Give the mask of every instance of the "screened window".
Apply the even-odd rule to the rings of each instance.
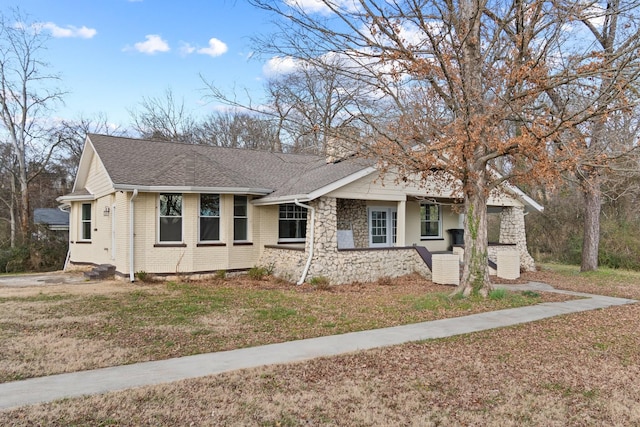
[[[279,241],[304,241],[306,236],[307,214],[307,210],[304,208],[292,203],[288,204],[284,204],[279,206]]]
[[[248,240],[248,200],[247,196],[242,196],[234,195],[234,241],[244,241]]]
[[[159,242],[182,242],[182,194],[161,193],[159,197],[159,203],[160,207],[159,212]]]
[[[220,241],[220,198],[219,194],[200,194],[200,221],[199,225],[200,229],[200,241]]]
[[[426,239],[431,238],[437,238],[441,237],[442,222],[440,206],[435,204],[423,204],[421,207],[421,237]]]
[[[82,204],[81,219],[81,240],[91,240],[92,207],[90,203]]]

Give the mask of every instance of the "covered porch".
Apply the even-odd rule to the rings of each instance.
[[[272,266],[276,275],[290,281],[308,280],[314,277],[325,277],[332,283],[369,282],[385,277],[395,277],[416,272],[428,278],[432,277],[432,265],[416,250],[424,246],[430,253],[443,254],[460,254],[462,247],[455,239],[460,237],[459,232],[447,234],[447,230],[461,230],[463,218],[456,211],[453,201],[429,201],[405,195],[401,200],[371,200],[324,196],[307,203],[311,208],[307,214],[305,245],[266,245],[259,263]],[[501,250],[518,250],[520,267],[526,269],[535,268],[534,264],[526,249],[526,236],[524,230],[524,208],[517,206],[500,207],[501,224],[500,243],[490,250],[490,259],[495,263]]]

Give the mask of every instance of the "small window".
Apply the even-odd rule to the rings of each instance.
[[[200,236],[200,241],[220,241],[220,196],[217,194],[200,194]]]
[[[242,196],[234,195],[234,241],[248,241],[248,200],[247,196]]]
[[[160,206],[159,213],[159,242],[182,242],[182,194],[177,194],[161,193],[159,197]]]
[[[306,236],[307,216],[307,210],[304,208],[292,203],[288,204],[284,204],[279,206],[279,241],[286,242],[299,242],[304,241]]]
[[[82,204],[81,221],[81,240],[91,240],[92,218],[92,205],[89,203]]]
[[[423,204],[421,207],[421,238],[425,239],[434,238],[440,238],[441,236],[442,222],[440,206],[435,204]]]

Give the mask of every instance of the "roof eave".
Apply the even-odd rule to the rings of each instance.
[[[162,186],[144,185],[122,184],[116,184],[113,188],[117,191],[130,191],[137,190],[143,192],[157,193],[162,192],[185,193],[205,193],[228,194],[239,194],[258,195],[263,196],[272,193],[273,189],[245,187],[214,187],[192,186]]]
[[[89,195],[64,195],[57,198],[56,197],[56,201],[60,203],[64,206],[68,204],[63,202],[85,201],[92,201],[96,200],[96,196],[92,194],[87,194]]]
[[[299,194],[295,195],[288,195],[277,197],[270,197],[259,199],[253,200],[252,203],[257,206],[276,205],[287,203],[294,203],[296,200],[300,202],[307,202],[313,200],[308,194]]]

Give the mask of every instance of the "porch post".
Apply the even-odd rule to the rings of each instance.
[[[397,218],[396,241],[395,246],[400,247],[404,247],[406,244],[406,200],[402,200],[397,202]]]

